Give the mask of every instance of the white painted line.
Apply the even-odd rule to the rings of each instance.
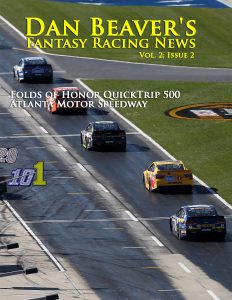
[[[40,146],[36,147],[37,146],[33,147],[26,147],[26,149],[44,149],[46,147],[38,147]]]
[[[137,132],[126,132],[126,135],[139,135],[141,133]]]
[[[0,113],[0,115],[4,115],[9,114],[11,113]]]
[[[48,132],[44,127],[40,126],[40,128],[44,133],[48,134]]]
[[[3,199],[4,204],[6,205],[16,218],[22,225],[26,230],[38,244],[41,248],[53,262],[60,271],[64,272],[65,270],[61,264],[59,262],[51,253],[47,248],[41,241],[34,233],[25,222],[14,209],[7,201]]]
[[[220,300],[220,298],[216,296],[214,292],[211,290],[207,290],[207,293],[215,300]]]
[[[108,210],[102,209],[91,209],[93,210],[89,209],[87,209],[83,211],[90,212],[105,212]]]
[[[27,135],[15,136],[16,135],[10,136],[0,136],[0,139],[4,139],[19,138],[46,138],[61,137],[69,137],[80,136],[80,134],[66,134],[64,135],[47,135],[49,136],[41,135],[29,135],[31,136]]]
[[[60,148],[62,151],[67,152],[67,149],[64,147],[62,146],[64,145],[58,144],[57,144]]]
[[[127,246],[121,248],[126,249],[144,249],[147,247],[138,247],[134,246],[133,248],[133,246],[129,247],[131,246],[125,247]]]
[[[187,273],[191,273],[191,272],[183,263],[179,262],[178,261],[178,265]]]
[[[83,171],[87,171],[81,163],[77,163],[78,167]]]
[[[22,109],[25,114],[29,117],[31,117],[30,113],[29,113],[24,109]]]
[[[97,184],[104,192],[109,193],[109,192],[101,183],[97,183]]]
[[[51,178],[58,179],[73,179],[74,177],[69,176],[71,177],[67,176],[55,176]]]
[[[165,290],[161,289],[156,291],[163,292],[170,292],[177,291],[181,291],[181,289],[167,289]]]
[[[155,241],[158,246],[163,247],[164,247],[164,246],[160,240],[156,237],[155,236],[151,236],[152,240]]]
[[[0,72],[0,75],[7,75],[11,74],[12,76],[12,72]]]
[[[138,132],[145,138],[150,142],[163,153],[170,159],[172,160],[176,160],[177,159],[173,156],[166,150],[148,135],[144,132],[138,127],[130,121],[125,117],[118,112],[115,108],[109,108],[112,112],[123,120]],[[232,205],[231,205],[224,199],[214,191],[205,183],[200,179],[197,176],[193,175],[194,180],[201,184],[203,186],[220,201],[232,210]],[[84,88],[92,93],[93,93],[93,90],[87,85],[79,79],[76,79],[77,82],[84,87]],[[100,100],[104,102],[106,101],[101,97],[99,97]]]
[[[130,211],[126,210],[125,212],[132,220],[137,222],[138,221],[139,221]]]
[[[230,0],[216,0],[221,3],[222,3],[227,6],[231,8],[232,8],[232,1]]]

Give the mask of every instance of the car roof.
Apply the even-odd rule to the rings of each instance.
[[[117,122],[113,121],[94,121],[96,122],[92,122],[92,124],[103,124],[101,125],[108,124],[117,124]]]
[[[80,89],[77,87],[56,87],[54,88],[53,89],[53,90],[58,92],[61,91],[75,91]]]
[[[183,162],[179,160],[174,161],[168,160],[164,160],[166,161],[154,161],[153,163],[158,165],[169,164],[183,164]]]
[[[46,61],[46,59],[42,57],[24,57],[26,58],[22,58],[26,61],[31,61],[36,60],[39,61],[37,60]]]
[[[186,209],[189,208],[215,208],[214,205],[207,205],[201,204],[203,205],[200,204],[198,205],[191,205],[183,206],[182,208]]]

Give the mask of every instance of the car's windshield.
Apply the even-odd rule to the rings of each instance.
[[[189,217],[194,217],[211,216],[216,216],[217,214],[217,212],[215,208],[213,207],[195,207],[193,208],[187,208],[187,213]]]
[[[184,170],[184,168],[183,164],[160,164],[162,165],[158,165],[158,170],[163,171],[180,170]]]
[[[27,60],[26,62],[25,60],[25,65],[42,65],[46,64],[46,61],[44,60]]]

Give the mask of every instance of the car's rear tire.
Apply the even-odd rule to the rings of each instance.
[[[173,233],[172,221],[170,217],[169,224],[171,233],[172,231]]]
[[[152,192],[154,190],[151,188],[151,184],[149,179],[149,192]]]
[[[191,194],[192,192],[192,185],[187,185],[189,186],[185,186],[185,189],[186,193]]]
[[[146,189],[146,186],[145,177],[143,173],[143,184]]]

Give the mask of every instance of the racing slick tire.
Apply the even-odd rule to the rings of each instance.
[[[192,185],[188,185],[184,187],[184,189],[187,194],[191,194],[192,192]]]
[[[172,224],[172,220],[170,218],[169,220],[170,232],[173,232]]]
[[[149,181],[149,191],[150,193],[154,190],[152,190],[150,180]]]
[[[224,242],[226,235],[226,233],[222,234],[221,234],[217,236],[217,240],[221,242]]]
[[[20,79],[19,77],[19,73],[17,72],[16,78],[19,83],[25,82],[24,81],[24,79]]]
[[[145,181],[145,177],[143,173],[143,184],[146,189]]]
[[[81,114],[84,115],[88,114],[87,113],[87,108],[82,108],[81,110]]]
[[[47,83],[53,83],[53,75],[52,75],[47,79]]]
[[[81,133],[80,139],[82,147],[83,145],[83,138]]]
[[[123,152],[127,151],[126,150],[126,144],[122,144],[124,145],[120,146],[119,150]]]
[[[13,76],[15,79],[16,75],[15,74],[15,70],[13,68]]]

